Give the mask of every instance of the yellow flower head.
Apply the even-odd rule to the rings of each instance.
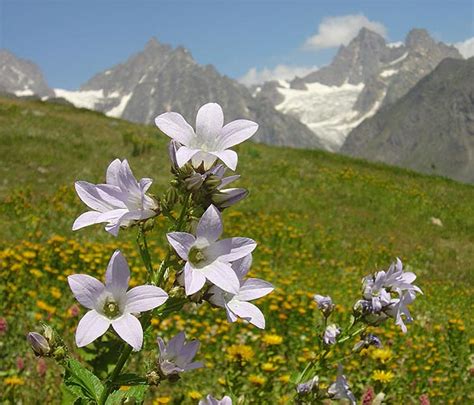
[[[191,390],[193,391],[189,391],[187,395],[188,395],[189,398],[196,400],[201,398],[202,397],[201,393],[195,390]]]
[[[252,384],[260,386],[264,384],[266,380],[263,376],[254,375],[253,374],[249,376],[248,379]]]
[[[372,375],[373,380],[378,381],[383,383],[387,383],[391,382],[394,378],[395,376],[393,372],[389,371],[379,370],[375,370]]]
[[[390,349],[386,348],[375,348],[369,355],[373,358],[371,359],[377,360],[383,363],[384,363],[389,360],[392,356],[392,352]]]
[[[13,377],[8,377],[4,379],[4,384],[7,385],[24,385],[24,383],[25,383],[23,379],[17,376],[11,376]]]
[[[250,346],[246,345],[230,345],[232,346],[228,347],[227,352],[229,360],[234,361],[248,361],[253,358],[254,354],[253,350]]]
[[[280,336],[275,334],[265,334],[262,339],[263,343],[267,344],[268,345],[280,345],[283,341],[283,337]]]

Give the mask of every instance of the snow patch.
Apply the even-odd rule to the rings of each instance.
[[[389,69],[382,71],[380,74],[380,76],[386,78],[386,77],[390,77],[398,73],[398,69]]]
[[[61,89],[54,89],[55,95],[57,97],[63,98],[72,103],[75,107],[88,109],[93,110],[96,105],[102,101],[104,97],[103,90],[72,91]]]
[[[123,96],[120,101],[118,105],[107,112],[106,113],[107,116],[113,117],[120,118],[130,99],[133,93],[131,92],[128,94]]]
[[[394,60],[387,64],[390,66],[394,65],[404,60],[408,56],[408,52],[405,53],[400,57]]]
[[[31,96],[35,94],[34,93],[31,89],[25,89],[23,90],[18,90],[14,92],[15,95],[19,97]]]
[[[404,43],[401,41],[396,41],[398,42],[387,43],[386,45],[390,48],[398,48],[404,46]]]

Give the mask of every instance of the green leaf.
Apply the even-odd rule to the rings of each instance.
[[[68,362],[68,368],[64,382],[69,389],[78,394],[81,392],[79,396],[88,398],[98,402],[99,399],[104,387],[98,378],[78,361],[71,359]]]
[[[127,399],[131,399],[133,398],[136,402],[128,401],[131,403],[138,405],[143,403],[146,392],[148,387],[143,385],[139,386],[134,386],[127,390],[120,390],[116,391],[109,396],[107,400],[105,405],[119,405],[124,404]]]

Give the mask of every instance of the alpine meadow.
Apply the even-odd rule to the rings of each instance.
[[[0,101],[0,153],[2,157],[0,191],[0,294],[0,390],[4,404],[64,403],[151,404],[253,404],[328,403],[339,398],[356,404],[473,404],[474,328],[471,317],[474,306],[474,188],[467,184],[322,151],[270,146],[246,140],[256,128],[251,121],[237,120],[242,140],[227,143],[238,155],[237,178],[223,177],[224,165],[235,167],[232,155],[219,151],[220,164],[210,158],[205,140],[194,152],[169,149],[171,133],[183,123],[171,112],[154,126],[136,124],[60,103],[1,96]],[[118,204],[125,197],[131,219],[116,222],[116,217],[81,216],[92,203],[84,195],[102,196],[106,187],[124,176],[142,188],[133,195],[130,184],[112,199]],[[96,308],[104,330],[78,327]],[[134,334],[117,324],[126,318],[137,327]],[[219,261],[219,271],[235,271],[226,277],[210,267]],[[134,216],[130,203],[139,204],[140,217]],[[410,302],[410,312],[392,312]],[[94,204],[101,209],[108,205],[97,197]],[[220,188],[234,180],[237,188]],[[184,116],[193,128],[195,116]],[[92,218],[107,225],[84,222]]]

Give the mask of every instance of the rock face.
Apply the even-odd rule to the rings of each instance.
[[[443,175],[461,181],[474,183],[474,57],[467,60],[445,59],[437,66],[435,70],[420,81],[399,100],[384,107],[371,118],[365,121],[351,132],[341,150],[342,153],[410,168],[426,173]]]
[[[54,95],[53,90],[49,88],[38,66],[31,62],[17,57],[7,50],[0,49],[0,92],[13,94],[17,96],[36,96],[41,97]]]
[[[433,70],[441,60],[448,57],[455,58],[462,58],[457,49],[434,41],[425,30],[415,29],[409,32],[404,44],[387,44],[382,36],[363,27],[357,36],[347,45],[340,48],[332,63],[302,78],[297,78],[288,83],[274,82],[270,85],[264,84],[255,93],[258,99],[274,100],[275,105],[278,110],[298,118],[312,130],[328,150],[337,151],[342,145],[348,133],[365,119],[371,116],[382,106],[392,104],[400,98],[422,78]]]
[[[278,145],[301,147],[320,148],[321,144],[311,131],[297,119],[277,111],[270,100],[256,100],[246,87],[231,79],[218,73],[212,65],[204,66],[197,64],[188,51],[181,47],[175,49],[160,43],[155,39],[151,39],[146,45],[143,51],[132,56],[125,62],[96,75],[83,85],[78,92],[68,92],[57,89],[56,95],[67,99],[75,105],[101,111],[109,115],[140,123],[152,123],[155,117],[165,111],[178,111],[193,125],[199,106],[211,101],[219,103],[224,108],[226,122],[239,118],[247,118],[259,123],[260,127],[255,137],[255,141]]]

